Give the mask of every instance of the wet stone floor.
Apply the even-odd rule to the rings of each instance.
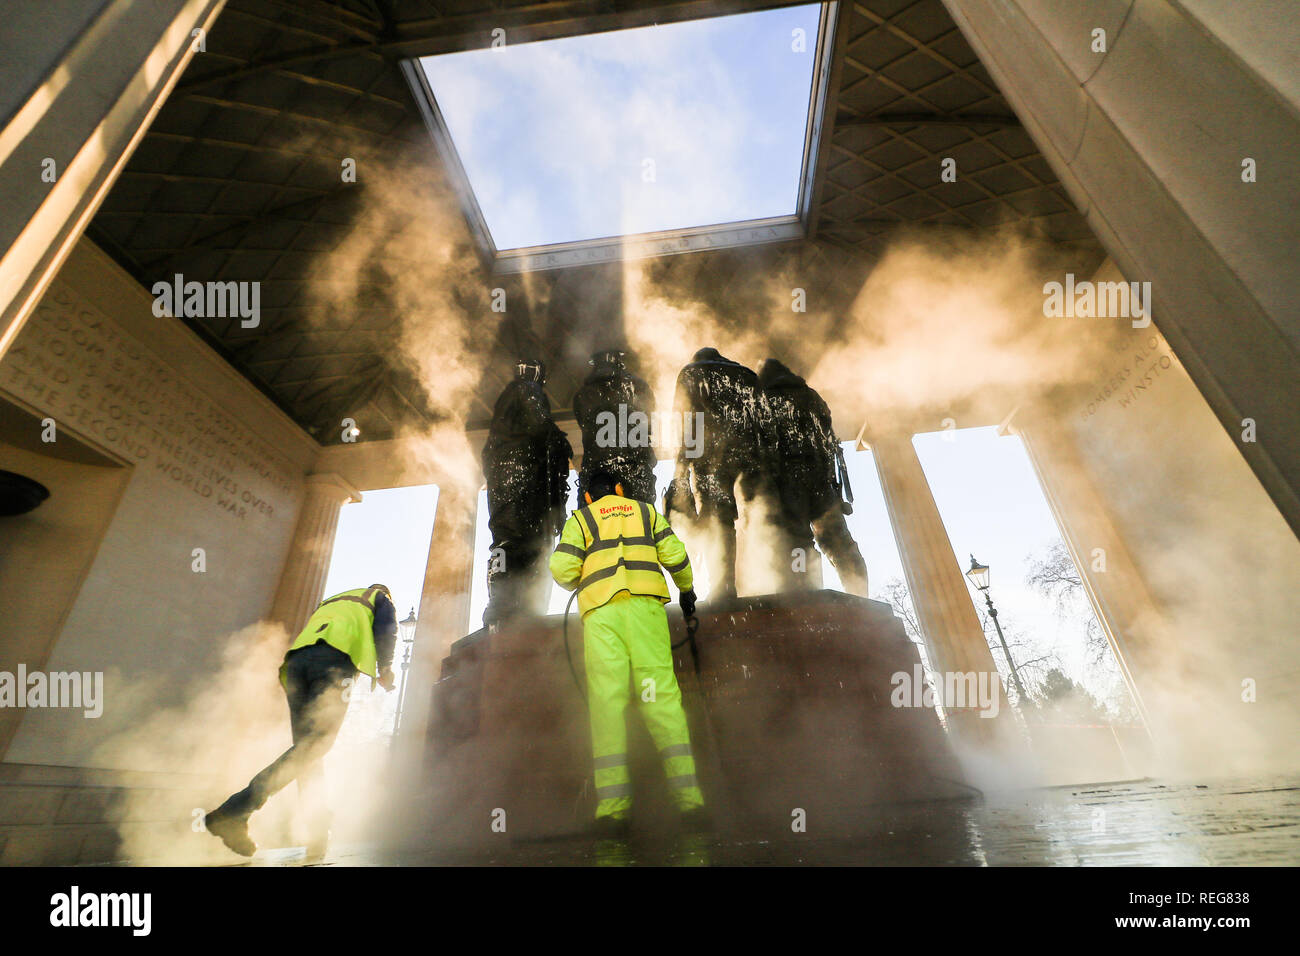
[[[385,851],[373,846],[337,846],[320,862],[324,865],[664,866],[867,865],[1080,866],[1222,866],[1297,865],[1300,861],[1300,775],[1200,782],[1147,780],[986,794],[969,800],[876,806],[865,810],[854,836],[817,835],[816,819],[809,819],[806,833],[775,834],[763,839],[723,832],[707,835],[632,833],[626,841],[588,837],[522,842],[502,834],[499,846],[479,851]],[[260,852],[253,865],[302,865],[301,851]]]

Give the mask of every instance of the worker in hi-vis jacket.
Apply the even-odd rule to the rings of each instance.
[[[566,520],[560,541],[549,561],[554,580],[567,590],[578,589],[578,602],[584,628],[584,655],[593,748],[597,830],[611,834],[626,833],[632,802],[624,712],[636,687],[639,710],[660,754],[673,800],[689,828],[704,823],[704,800],[699,785],[681,693],[675,676],[665,604],[671,599],[662,570],[668,571],[679,590],[679,602],[685,616],[695,614],[692,568],[685,547],[662,516],[648,503],[626,497],[620,478],[607,472],[592,474],[582,505]]]

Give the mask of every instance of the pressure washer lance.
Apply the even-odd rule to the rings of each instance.
[[[725,790],[734,806],[735,795],[730,780],[723,771],[719,745],[719,738],[713,724],[708,696],[702,684],[700,657],[696,640],[696,634],[699,624],[698,618],[693,614],[684,618],[687,636],[672,647],[676,648],[685,643],[689,643],[693,661],[697,693],[707,739],[710,768],[718,790]],[[715,827],[722,826],[722,818],[714,814]]]
[[[684,640],[671,646],[674,650],[684,643],[689,643],[693,660],[694,670],[698,683],[700,672],[700,659],[695,637],[699,622],[697,617],[693,614],[684,618],[687,636]]]

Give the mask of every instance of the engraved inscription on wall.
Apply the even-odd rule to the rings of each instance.
[[[1085,421],[1112,402],[1126,412],[1147,394],[1174,365],[1172,353],[1164,339],[1151,329],[1135,340],[1126,341],[1116,352],[1117,361],[1106,378],[1097,384],[1095,392],[1079,410],[1080,418]]]
[[[175,373],[156,353],[119,328],[68,285],[55,281],[0,364],[0,389],[30,404],[66,428],[113,450],[140,469],[151,469],[235,521],[266,520],[276,515],[272,499],[292,494],[291,469],[282,458],[210,398]]]

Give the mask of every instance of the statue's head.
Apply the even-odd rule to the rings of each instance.
[[[608,349],[593,353],[589,361],[590,366],[601,371],[622,371],[625,366],[625,353],[621,350]]]

